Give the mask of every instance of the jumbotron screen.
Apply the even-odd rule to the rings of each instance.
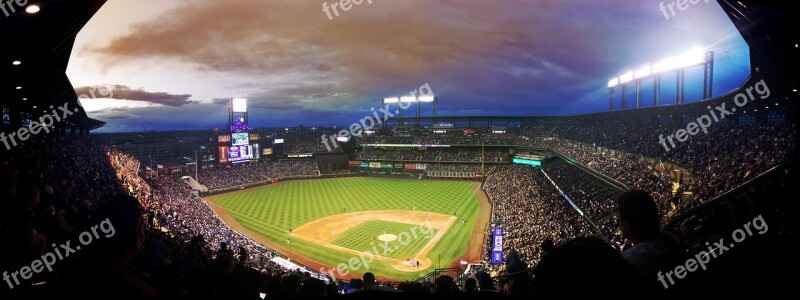
[[[231,162],[253,159],[254,153],[251,145],[245,145],[241,146],[233,146],[228,149],[228,160]]]
[[[245,132],[243,133],[233,133],[231,134],[232,146],[238,146],[245,145],[249,144],[249,134]]]

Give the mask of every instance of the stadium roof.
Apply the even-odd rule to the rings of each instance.
[[[798,19],[797,10],[793,8],[794,3],[790,1],[718,0],[719,4],[739,31],[750,48],[751,60],[751,76],[756,77],[764,77],[769,79],[771,86],[779,86],[782,90],[798,88],[798,61],[800,37],[800,23]]]
[[[0,50],[0,72],[2,76],[0,83],[0,93],[3,109],[9,109],[12,114],[12,122],[19,117],[16,112],[28,113],[33,119],[67,104],[69,108],[78,108],[77,95],[65,72],[69,61],[76,35],[106,1],[102,0],[43,0],[34,2],[29,0],[25,8],[18,7],[14,1],[7,2],[0,16],[0,38],[4,39]],[[88,117],[84,111],[80,110],[62,122],[76,129],[90,130],[102,127],[105,123]],[[26,12],[27,6],[37,5],[40,9],[35,13]]]

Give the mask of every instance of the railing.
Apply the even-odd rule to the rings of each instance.
[[[467,279],[462,276],[462,268],[439,268],[427,274],[422,275],[414,281],[421,283],[429,279],[432,283],[437,278],[442,275],[448,275],[454,278],[456,283],[460,286],[463,286],[463,282]]]

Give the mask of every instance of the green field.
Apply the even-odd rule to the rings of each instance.
[[[372,248],[379,249],[378,245],[382,243],[377,237],[383,233],[397,235],[404,235],[404,238],[389,242],[387,246],[396,249],[387,256],[393,258],[402,259],[411,258],[423,248],[430,238],[436,234],[437,230],[431,228],[422,233],[417,234],[415,239],[410,233],[411,228],[418,225],[399,223],[384,221],[367,221],[355,227],[340,235],[332,244],[364,252],[378,253]]]
[[[442,266],[462,256],[465,252],[480,206],[473,191],[476,182],[415,180],[376,178],[352,177],[348,178],[289,181],[254,189],[217,196],[211,199],[227,211],[242,225],[274,242],[283,244],[293,251],[330,266],[346,263],[354,255],[295,238],[288,246],[289,229],[296,228],[310,221],[344,212],[382,210],[408,210],[427,211],[451,215],[456,211],[459,217],[466,220],[465,224],[456,221],[427,255],[436,263],[441,254]],[[366,223],[341,234],[335,243],[352,249],[362,247],[364,242],[368,245],[376,236],[374,231],[366,228]],[[416,279],[420,274],[432,271],[436,266],[413,272],[404,272],[393,268],[388,263],[374,261],[369,270],[378,276],[402,280]],[[364,274],[363,269],[352,273]]]

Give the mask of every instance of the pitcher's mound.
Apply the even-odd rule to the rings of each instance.
[[[382,234],[378,236],[378,238],[380,241],[389,242],[397,240],[397,236],[393,234]]]

